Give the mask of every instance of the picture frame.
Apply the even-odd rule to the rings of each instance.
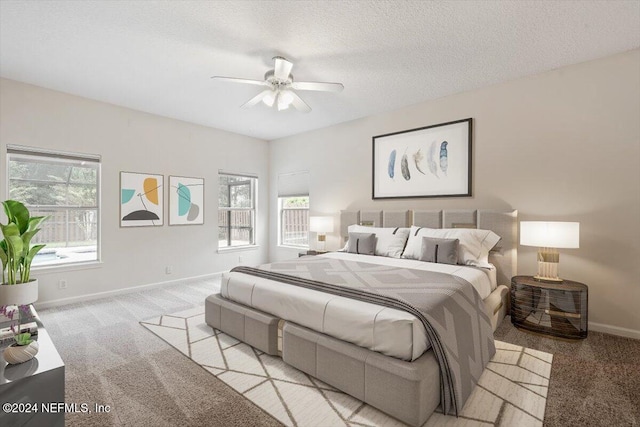
[[[164,175],[133,172],[128,172],[120,171],[120,227],[125,228],[129,227],[162,226],[164,222]]]
[[[472,196],[472,118],[465,119],[396,132],[372,137],[372,199],[467,197]]]
[[[204,224],[204,178],[198,178],[178,176],[169,176],[169,225],[200,225]]]

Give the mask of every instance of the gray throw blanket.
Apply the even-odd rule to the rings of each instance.
[[[441,386],[441,402],[443,413],[458,415],[477,383],[486,365],[495,353],[495,348],[491,324],[482,300],[471,284],[465,280],[448,274],[321,257],[304,257],[294,260],[263,265],[258,268],[237,267],[230,271],[247,274],[406,311],[415,316],[423,323],[440,368]]]

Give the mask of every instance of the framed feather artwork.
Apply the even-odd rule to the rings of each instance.
[[[472,195],[472,118],[460,120],[372,137],[373,149],[373,164],[372,199],[446,197],[468,197]]]

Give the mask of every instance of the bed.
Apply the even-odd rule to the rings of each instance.
[[[340,282],[357,281],[355,287],[373,287],[384,278],[399,276],[408,283],[446,277],[450,282],[461,282],[474,293],[491,332],[499,325],[508,307],[508,282],[515,273],[516,211],[502,212],[475,210],[446,211],[343,211],[340,216],[341,236],[360,236],[352,233],[370,230],[408,230],[417,236],[437,230],[456,235],[463,229],[490,230],[501,238],[486,255],[490,265],[454,265],[399,258],[395,256],[379,256],[340,252],[265,265],[258,269],[238,269],[222,276],[221,293],[207,297],[204,315],[209,325],[270,354],[281,356],[285,362],[411,425],[421,425],[440,404],[445,413],[459,413],[469,393],[469,385],[465,384],[466,393],[451,410],[444,397],[451,386],[442,368],[442,346],[420,314],[376,299],[360,301],[323,287],[315,288],[318,278]],[[481,355],[461,358],[479,366],[458,366],[458,372],[473,369],[480,373],[491,355],[484,349],[469,349]],[[410,238],[401,250],[409,253],[417,238]],[[281,283],[295,276],[296,283]],[[377,245],[383,239],[378,232]],[[373,227],[358,227],[357,223]]]

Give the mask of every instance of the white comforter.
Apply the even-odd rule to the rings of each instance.
[[[430,348],[423,325],[415,316],[400,310],[383,307],[368,303],[240,273],[225,273],[222,278],[221,293],[223,297],[274,315],[314,330],[377,352],[404,360],[415,360]],[[335,252],[321,255],[325,257],[434,271],[451,274],[463,278],[472,284],[484,300],[496,287],[495,270],[484,269],[455,265],[429,263],[420,261]]]

